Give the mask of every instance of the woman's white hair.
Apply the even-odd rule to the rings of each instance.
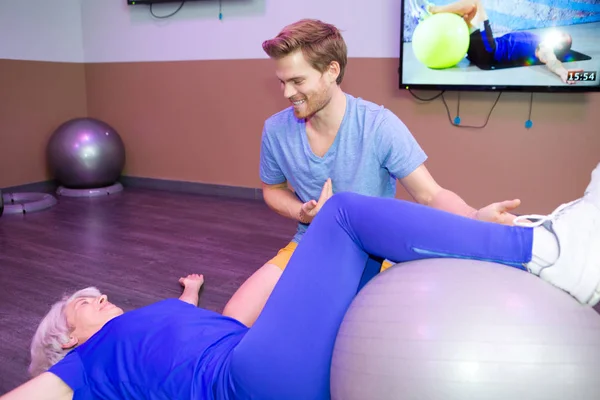
[[[89,287],[78,291],[69,296],[65,296],[59,301],[52,305],[51,309],[42,320],[37,329],[33,337],[30,350],[31,354],[31,362],[29,368],[30,375],[34,377],[46,371],[57,362],[64,358],[71,349],[65,349],[61,346],[69,341],[69,336],[73,329],[68,325],[65,312],[66,306],[75,299],[83,297],[97,297],[101,295],[100,291],[94,287]]]

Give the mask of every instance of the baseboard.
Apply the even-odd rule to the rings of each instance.
[[[234,186],[211,184],[196,182],[180,181],[150,178],[126,176],[122,176],[119,180],[125,187],[139,188],[175,192],[235,198],[258,200],[263,200],[261,189]]]
[[[130,176],[121,176],[119,180],[124,187],[147,189],[174,192],[224,197],[257,200],[263,200],[262,189],[233,186],[202,183],[196,182],[180,181]],[[54,193],[59,186],[57,182],[52,180],[8,187],[0,189],[5,193],[12,192],[33,192]]]
[[[52,180],[43,181],[26,184],[0,188],[4,193],[30,192],[47,193],[54,193],[58,187],[57,181]]]

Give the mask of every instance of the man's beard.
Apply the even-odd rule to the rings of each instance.
[[[297,118],[302,119],[306,119],[311,117],[315,114],[320,111],[328,105],[331,99],[328,95],[327,88],[323,88],[321,91],[317,92],[311,96],[304,98],[305,102],[298,108],[294,107],[294,113]]]

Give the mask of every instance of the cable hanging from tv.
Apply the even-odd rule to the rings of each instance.
[[[150,12],[151,15],[155,18],[157,18],[162,19],[171,17],[179,12],[183,7],[186,1],[187,0],[182,0],[180,4],[177,9],[170,14],[164,15],[157,15],[154,13],[153,6],[157,3],[151,3],[149,8]]]
[[[195,0],[180,0],[180,4],[174,11],[169,14],[165,15],[158,15],[155,13],[153,8],[155,4],[174,3],[179,0],[127,0],[127,5],[149,5],[149,10],[152,17],[159,19],[164,19],[169,18],[173,16],[179,12],[187,1],[197,1]],[[223,19],[222,6],[222,0],[218,0],[219,4],[219,11],[218,16],[221,21]]]
[[[483,124],[478,126],[461,124],[460,111],[460,100],[461,92],[458,90],[457,97],[457,106],[456,117],[452,120],[450,109],[444,96],[446,90],[441,90],[440,93],[428,98],[423,98],[415,94],[412,89],[408,88],[408,92],[415,98],[420,101],[429,102],[436,100],[437,98],[441,98],[446,109],[448,118],[451,125],[461,128],[472,128],[481,129],[486,127],[490,119],[492,113],[499,101],[503,91],[499,92]],[[528,129],[532,128],[533,124],[531,119],[533,104],[533,92],[530,93],[528,118],[525,122],[524,126]]]

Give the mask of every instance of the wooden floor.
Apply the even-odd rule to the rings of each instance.
[[[128,189],[119,194],[100,198],[60,198],[58,204],[51,209],[26,215],[5,215],[0,220],[0,395],[26,381],[30,340],[38,323],[50,306],[64,294],[94,284],[125,310],[137,308],[168,297],[177,297],[182,292],[177,279],[190,273],[203,273],[206,285],[201,293],[200,306],[220,312],[227,301],[244,280],[289,241],[295,231],[295,223],[269,210],[263,201],[244,200],[135,189]]]

